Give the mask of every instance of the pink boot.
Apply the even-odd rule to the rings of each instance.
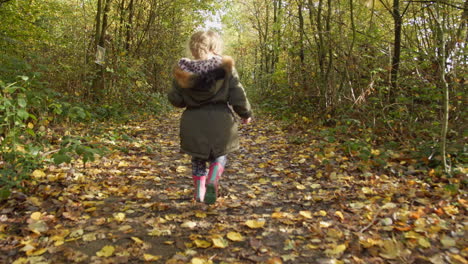
[[[206,188],[205,183],[206,185],[206,175],[204,176],[194,176],[196,175],[192,176],[194,183],[195,190],[194,192],[194,196],[195,200],[199,202],[203,202],[205,197]]]
[[[206,188],[205,203],[208,204],[213,204],[216,202],[217,196],[219,178],[220,178],[224,170],[224,168],[222,164],[218,162],[215,162],[210,166]]]

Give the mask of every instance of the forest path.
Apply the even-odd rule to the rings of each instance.
[[[363,169],[368,162],[354,160],[338,140],[326,141],[318,134],[289,134],[278,122],[268,118],[256,120],[249,125],[240,126],[241,150],[228,156],[228,165],[221,181],[220,200],[211,206],[193,202],[192,182],[189,156],[179,153],[178,123],[180,112],[174,112],[162,117],[149,117],[144,121],[134,121],[124,125],[108,124],[92,130],[99,135],[96,140],[112,149],[111,153],[83,167],[79,160],[72,165],[53,166],[35,173],[37,184],[32,196],[15,195],[0,207],[0,263],[142,263],[146,261],[157,263],[342,263],[442,263],[448,260],[463,262],[464,249],[462,220],[467,202],[459,197],[451,196],[437,184],[430,185],[416,177],[419,172],[395,156],[388,161],[392,169],[401,174],[416,174],[397,177],[386,175],[382,168],[369,166],[367,172]]]

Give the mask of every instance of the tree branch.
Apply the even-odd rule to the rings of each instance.
[[[438,3],[450,6],[451,7],[461,10],[467,11],[468,10],[464,7],[460,6],[450,3],[441,1],[427,0],[412,0],[410,1],[405,1],[403,2],[412,3],[428,3],[433,4]]]
[[[0,6],[1,8],[2,4],[6,3],[12,0],[0,0]]]

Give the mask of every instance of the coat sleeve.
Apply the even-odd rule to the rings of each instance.
[[[168,95],[168,99],[169,101],[173,106],[181,108],[186,107],[186,104],[182,95],[180,86],[179,86],[175,80],[174,80],[172,85],[172,89],[169,91]]]
[[[236,70],[233,70],[229,85],[229,97],[228,102],[232,106],[234,110],[241,118],[246,119],[252,116],[251,106],[247,97],[244,89],[241,83],[240,83],[238,74]]]

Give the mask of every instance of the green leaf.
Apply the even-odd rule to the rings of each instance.
[[[25,108],[27,105],[27,103],[25,99],[23,98],[18,98],[18,104],[20,107]]]
[[[71,157],[65,154],[55,154],[53,157],[54,163],[58,165],[62,163],[70,163],[71,161]]]
[[[26,110],[22,109],[19,109],[17,113],[18,117],[19,117],[24,120],[27,120],[25,119],[29,118],[29,114]]]
[[[5,187],[1,189],[0,190],[0,201],[3,200],[7,199],[10,196],[11,192],[10,190]]]

